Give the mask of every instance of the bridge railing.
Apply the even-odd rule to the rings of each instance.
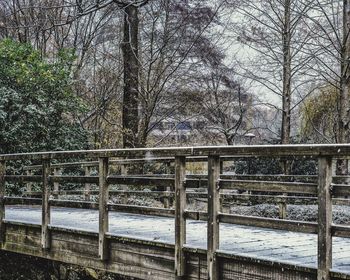
[[[184,252],[186,240],[186,219],[207,220],[207,263],[209,279],[219,279],[217,257],[219,253],[220,223],[229,223],[249,226],[262,227],[314,234],[318,234],[318,279],[330,280],[330,272],[332,264],[332,236],[350,237],[350,227],[332,224],[332,198],[350,196],[350,189],[348,185],[334,181],[334,166],[337,159],[346,159],[350,157],[350,145],[283,145],[279,146],[246,146],[175,148],[78,151],[0,155],[0,242],[4,242],[5,204],[42,204],[42,230],[41,243],[44,250],[50,250],[50,206],[91,208],[99,210],[99,257],[103,261],[108,260],[108,211],[115,211],[171,217],[175,218],[175,267],[174,272],[177,280],[185,276],[186,261]],[[245,216],[223,213],[221,210],[220,193],[226,190],[242,190],[273,194],[294,194],[317,197],[318,209],[318,222],[307,222]],[[310,158],[318,161],[318,176],[309,182],[299,182],[292,178],[288,181],[275,180],[264,180],[264,177],[229,178],[221,173],[223,159],[241,158],[243,157],[267,157],[282,158],[295,157]],[[114,184],[122,184],[135,186],[166,186],[173,190],[175,202],[174,209],[168,209],[112,204],[108,203],[109,199],[109,186]],[[110,174],[110,166],[113,161],[123,158],[140,158],[157,161],[170,157],[174,162],[175,176],[130,176]],[[56,183],[70,183],[93,184],[98,185],[98,203],[83,201],[66,201],[50,199],[51,186]],[[55,174],[51,176],[52,161],[73,160],[82,158],[90,159],[94,164],[98,163],[98,176],[68,176]],[[5,197],[5,183],[15,183],[17,182],[40,182],[42,186],[42,198]],[[207,188],[207,212],[186,210],[186,190],[202,186],[204,181]],[[6,174],[6,163],[27,160],[40,162],[41,175],[14,175]],[[207,161],[208,174],[203,178],[192,178],[186,175],[186,160],[195,158]]]

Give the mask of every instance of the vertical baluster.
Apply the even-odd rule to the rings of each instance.
[[[317,280],[330,280],[330,274],[329,272],[332,266],[332,238],[331,234],[332,216],[332,199],[331,194],[332,172],[332,157],[320,157],[318,163],[318,168],[319,172],[318,179],[318,224],[319,228],[318,233],[318,273]]]
[[[5,239],[5,230],[4,226],[5,226],[3,221],[5,217],[5,181],[6,165],[5,161],[0,161],[0,246],[4,243]]]
[[[50,206],[49,202],[50,192],[49,180],[50,170],[50,160],[46,159],[43,159],[42,164],[42,232],[41,241],[42,249],[47,250],[50,248],[50,235],[48,225],[49,227],[50,221]]]
[[[104,157],[105,158],[99,158],[99,256],[101,260],[108,260],[108,246],[106,238],[106,232],[108,232],[108,203],[109,195],[107,179],[109,166],[109,159]]]
[[[32,192],[32,188],[33,184],[32,182],[27,182],[26,185],[26,191],[27,195]],[[33,175],[33,171],[31,170],[27,170],[26,173],[26,175],[31,176]]]
[[[59,197],[59,188],[60,186],[58,182],[54,182],[53,185],[53,195],[55,199],[58,199]],[[60,169],[56,168],[54,170],[54,176],[58,176],[62,175],[62,173]]]
[[[89,183],[85,183],[84,188],[84,198],[86,201],[90,201],[90,196],[91,184]],[[91,176],[91,167],[87,166],[85,168],[85,176]]]
[[[208,280],[219,280],[217,261],[216,260],[216,250],[219,249],[219,223],[218,218],[220,207],[219,178],[220,179],[220,156],[209,156],[208,159],[208,221],[207,242],[208,246],[207,251],[207,258]]]
[[[186,204],[185,174],[186,170],[186,161],[185,157],[181,156],[177,156],[175,159],[175,279],[184,279],[186,262],[183,247],[186,241],[186,221],[184,215]]]
[[[163,197],[163,202],[164,208],[169,209],[171,206],[170,200],[171,200],[169,192],[171,191],[171,188],[168,186],[167,186],[163,189],[167,192]],[[166,162],[165,165],[165,173],[166,175],[170,175],[170,162]]]

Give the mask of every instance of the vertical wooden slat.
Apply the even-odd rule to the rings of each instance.
[[[84,198],[87,202],[88,201],[90,200],[90,196],[91,184],[89,183],[85,183],[84,188]],[[90,176],[91,174],[91,167],[87,166],[85,168],[85,176]]]
[[[26,185],[26,191],[27,193],[31,193],[32,192],[32,188],[33,184],[32,182],[27,182]],[[31,170],[27,170],[26,173],[26,175],[31,176],[33,175],[33,171]]]
[[[318,177],[318,224],[319,228],[318,233],[318,273],[317,280],[330,280],[330,270],[332,266],[332,238],[331,234],[332,214],[332,201],[331,194],[332,172],[332,157],[320,157],[318,163],[319,174]]]
[[[169,194],[167,192],[164,196],[164,200],[163,202],[164,208],[169,209],[171,206],[171,199]],[[164,166],[165,166],[165,174],[168,175],[170,174],[170,162],[166,162]],[[172,189],[168,186],[166,186],[165,189],[165,191],[170,192],[171,190]]]
[[[283,201],[284,202],[280,202],[278,205],[279,211],[279,219],[286,219],[287,217],[287,203]],[[284,193],[284,196],[286,196],[289,194]]]
[[[178,155],[175,159],[175,279],[177,280],[184,279],[185,275],[185,270],[186,262],[183,247],[186,241],[186,221],[184,215],[186,204],[185,174],[186,170],[186,158]]]
[[[50,160],[46,159],[45,158],[42,162],[42,232],[41,241],[42,249],[47,250],[49,249],[51,244],[50,237],[50,233],[48,227],[50,223],[50,207],[49,203],[50,191],[49,181],[50,169]]]
[[[216,250],[219,249],[219,227],[218,216],[220,208],[220,195],[219,190],[220,168],[220,156],[209,156],[208,159],[208,217],[207,240],[208,247],[207,250],[207,258],[208,280],[219,280],[218,269],[216,258]]]
[[[108,165],[109,159],[104,157],[105,158],[99,158],[99,256],[101,260],[108,260],[108,245],[106,237],[106,232],[108,232],[108,203],[109,195],[107,180],[109,166]]]
[[[6,165],[5,161],[0,161],[0,244],[1,246],[4,242],[5,230],[5,225],[3,222],[3,221],[5,217],[5,203],[4,199],[5,195],[5,181]]]
[[[219,211],[222,212],[223,212],[223,204],[224,200],[222,196],[219,195]],[[220,169],[219,174],[223,174],[224,170],[224,161],[220,160]]]
[[[59,184],[58,182],[54,182],[53,185],[53,195],[55,199],[58,199],[59,197]],[[54,171],[54,176],[57,176],[61,175],[61,170],[57,168],[55,168]]]

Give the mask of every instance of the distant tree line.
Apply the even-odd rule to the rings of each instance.
[[[134,147],[172,145],[171,133],[185,123],[202,122],[204,126],[191,127],[195,138],[175,144],[226,144],[247,143],[244,138],[245,133],[252,132],[256,135],[252,143],[338,142],[345,143],[349,142],[350,103],[349,55],[350,51],[348,1],[316,0],[251,1],[239,0],[82,0],[3,0],[0,4],[0,33],[5,57],[11,53],[4,51],[13,44],[30,49],[36,55],[37,65],[24,55],[22,64],[51,68],[56,78],[52,81],[42,73],[19,73],[29,86],[17,87],[17,78],[10,77],[7,83],[1,83],[3,97],[0,106],[4,112],[0,116],[5,133],[0,140],[2,147],[10,147],[8,143],[18,141],[9,151],[79,148],[83,146],[94,148]],[[36,143],[28,143],[27,138],[12,136],[22,131],[24,123],[20,106],[22,101],[33,116],[26,129],[38,132],[30,138]],[[168,119],[177,122],[170,131],[155,139],[154,132]],[[24,95],[41,100],[31,109]],[[47,99],[55,110],[43,105]],[[10,122],[14,124],[13,129],[9,131]],[[33,89],[34,80],[39,90]],[[3,77],[16,74],[4,73]],[[43,118],[46,113],[50,122]],[[30,75],[36,76],[32,82]],[[44,145],[47,140],[53,143]]]

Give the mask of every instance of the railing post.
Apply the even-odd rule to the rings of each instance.
[[[26,193],[31,193],[32,191],[32,187],[33,183],[31,182],[27,182],[26,185]],[[26,173],[26,175],[31,176],[33,175],[33,171],[31,170],[27,170]]]
[[[165,188],[164,189],[167,193],[165,194],[163,198],[163,202],[164,208],[169,209],[171,206],[171,198],[169,193],[168,192],[172,191],[170,190],[172,189],[168,186]],[[168,163],[165,163],[165,174],[168,175],[170,174],[170,162],[166,162]]]
[[[59,184],[58,182],[54,182],[53,185],[53,195],[55,199],[58,199],[59,197]],[[58,176],[62,175],[61,170],[57,168],[55,168],[54,171],[54,176]]]
[[[319,171],[318,180],[318,267],[317,280],[330,280],[330,270],[332,266],[332,237],[331,233],[332,217],[332,199],[331,194],[332,172],[332,157],[320,157],[318,161],[318,173]]]
[[[220,209],[220,194],[219,190],[220,168],[220,156],[209,156],[208,159],[208,215],[207,238],[207,260],[208,280],[219,280],[219,276],[217,263],[216,258],[216,250],[219,249],[219,222],[218,217]]]
[[[84,198],[87,202],[88,201],[90,200],[90,196],[91,184],[89,183],[85,183],[84,188]],[[90,176],[91,174],[91,167],[87,166],[85,168],[85,176]]]
[[[184,215],[185,208],[186,204],[186,191],[185,187],[186,165],[186,158],[182,156],[176,156],[175,159],[175,279],[177,280],[184,279],[185,275],[185,270],[186,262],[183,247],[186,242],[186,221]]]
[[[108,232],[108,203],[109,195],[107,179],[109,166],[109,159],[105,157],[99,159],[99,256],[101,260],[108,260],[108,246],[106,238],[106,232]]]
[[[3,221],[5,217],[5,199],[4,201],[5,195],[5,181],[6,165],[5,161],[0,161],[0,246],[4,243],[5,239],[5,230],[4,226],[5,226]]]
[[[283,201],[278,204],[279,212],[279,219],[286,219],[287,217],[287,205],[286,201]],[[284,193],[283,196],[284,196],[288,195]]]
[[[46,159],[43,159],[42,162],[42,232],[41,241],[42,249],[47,250],[49,249],[51,244],[49,228],[48,227],[50,223],[50,206],[49,202],[50,192],[49,180],[50,170],[50,160]]]

